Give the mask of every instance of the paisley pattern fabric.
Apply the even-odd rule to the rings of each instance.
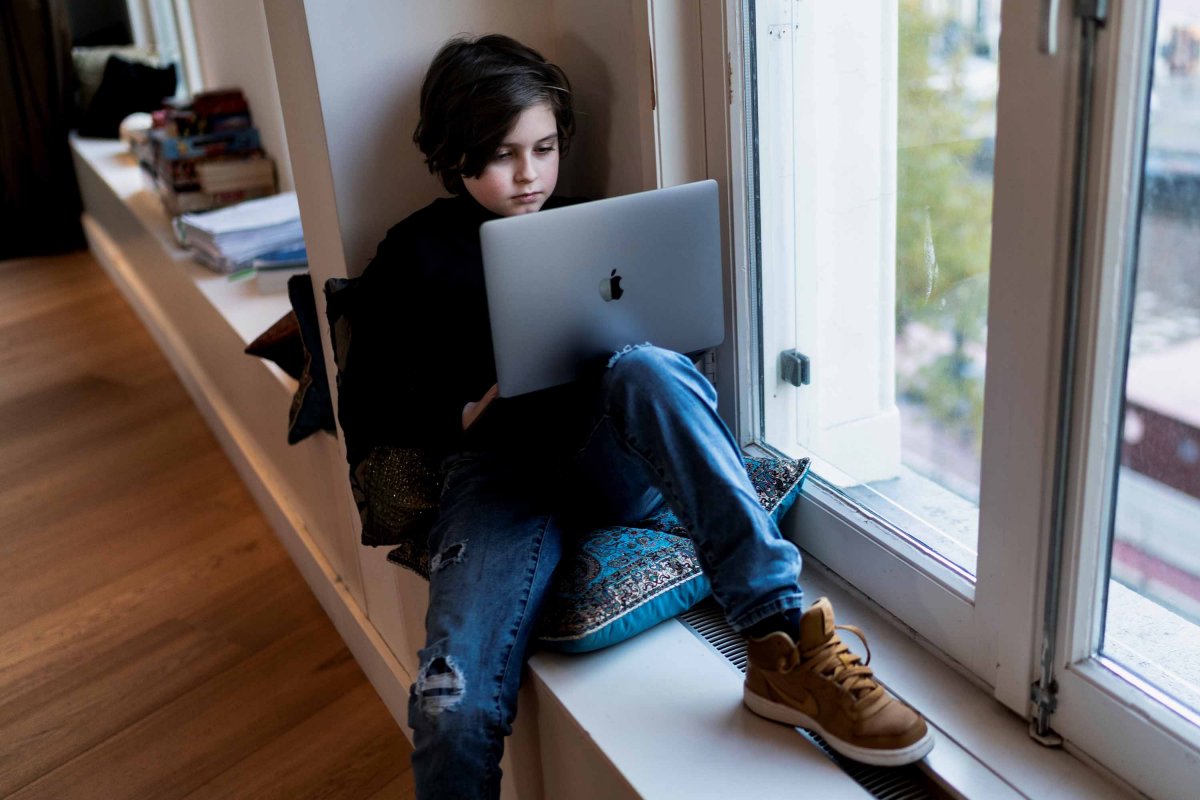
[[[559,566],[542,614],[538,638],[545,647],[578,653],[615,643],[682,612],[711,592],[687,532],[672,512],[666,509],[636,526],[604,527],[573,538]],[[799,460],[743,457],[743,463],[764,507],[777,521],[796,500],[809,466],[808,458]],[[408,541],[388,553],[388,560],[428,577],[428,552]]]
[[[767,458],[755,458],[744,455],[743,464],[765,510],[777,520],[784,515],[798,496],[798,489],[807,473],[810,461],[806,458],[798,460]],[[687,531],[671,510],[665,509],[644,522],[644,527],[678,536],[687,537]]]
[[[688,603],[670,613],[655,614],[656,618],[629,634],[635,633],[680,612],[709,594],[710,586],[703,573],[691,541],[687,538],[645,528],[611,527],[590,532],[577,544],[559,567],[541,619],[538,637],[541,642],[552,647],[578,641],[598,633],[607,626],[668,593],[688,588]]]

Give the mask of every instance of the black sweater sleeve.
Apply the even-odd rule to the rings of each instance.
[[[437,303],[431,303],[423,266],[413,256],[409,226],[402,223],[391,230],[360,279],[355,291],[348,362],[338,391],[350,461],[363,459],[373,447],[382,445],[421,448],[440,456],[456,447],[461,435],[461,411],[465,401],[461,386],[445,363],[445,329],[449,321],[436,319]]]

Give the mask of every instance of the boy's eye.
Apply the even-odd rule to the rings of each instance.
[[[557,148],[553,145],[545,145],[536,149],[536,153],[537,152],[541,154],[546,154],[554,151]]]
[[[493,157],[494,160],[502,160],[507,158],[511,156],[511,152],[507,151],[498,151]]]

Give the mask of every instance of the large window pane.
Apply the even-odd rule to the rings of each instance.
[[[760,196],[765,435],[772,446],[813,457],[818,475],[968,575],[975,572],[986,342],[987,288],[991,241],[992,165],[998,73],[999,2],[995,0],[902,0],[896,5],[866,2],[800,3],[793,0],[760,0],[756,5],[758,169]],[[789,364],[802,357],[810,363],[810,384],[794,387],[785,380]]]
[[[1142,674],[1178,701],[1200,711],[1200,3],[1195,0],[1162,0],[1159,11],[1149,109],[1132,326],[1124,396],[1123,440],[1117,486],[1109,592],[1103,654]]]

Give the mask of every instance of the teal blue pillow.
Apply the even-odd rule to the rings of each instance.
[[[588,652],[620,642],[682,612],[708,595],[712,587],[702,571],[690,539],[645,528],[611,527],[587,533],[574,552],[566,556],[556,576],[537,631],[538,640],[545,648],[565,652]]]
[[[587,652],[618,643],[684,611],[711,593],[710,583],[703,573],[686,529],[671,511],[665,510],[635,526],[614,526],[595,530],[575,539],[556,572],[540,621],[538,640],[544,648],[561,652]],[[809,469],[809,459],[798,460],[743,457],[744,466],[764,508],[778,522],[797,499]],[[388,554],[388,560],[428,578],[428,552],[407,539]]]
[[[539,625],[538,640],[545,648],[562,652],[587,652],[616,644],[684,611],[712,592],[686,530],[671,511],[665,510],[635,527],[616,526],[595,530],[577,540],[573,550],[566,553],[555,578]],[[781,519],[799,495],[810,461],[748,458],[742,459],[763,506],[777,522]]]

